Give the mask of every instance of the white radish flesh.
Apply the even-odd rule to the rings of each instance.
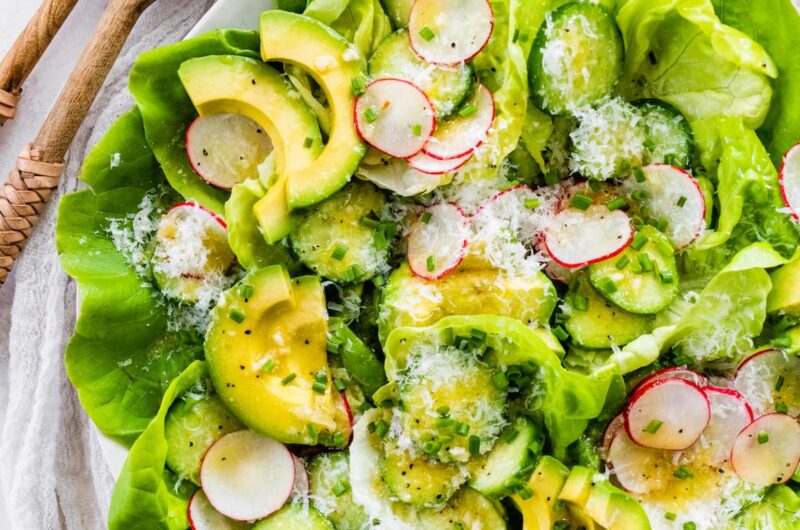
[[[606,458],[610,468],[622,487],[630,492],[638,494],[645,494],[651,491],[664,489],[673,478],[673,473],[677,467],[674,463],[676,462],[675,453],[669,451],[652,449],[640,446],[633,442],[624,429],[619,429],[610,442]]]
[[[800,415],[800,358],[794,355],[790,355],[779,349],[766,349],[753,354],[742,362],[736,372],[734,379],[734,388],[744,396],[753,408],[757,415],[773,412],[786,412],[795,417]]]
[[[631,193],[638,191],[643,193],[645,197],[641,202],[647,214],[656,219],[663,219],[667,221],[665,232],[676,249],[685,248],[701,235],[705,227],[705,216],[706,208],[704,196],[696,179],[683,169],[663,164],[654,164],[642,168],[642,173],[646,179],[642,182],[638,182],[635,175],[628,178],[624,183],[627,190]]]
[[[245,530],[251,527],[247,522],[233,520],[225,516],[216,510],[211,504],[202,489],[198,489],[193,495],[189,502],[188,507],[187,516],[192,530]]]
[[[308,496],[309,490],[309,480],[307,471],[303,459],[293,454],[292,456],[294,461],[295,475],[295,479],[292,493],[292,497],[296,499],[304,499]]]
[[[405,80],[389,78],[375,80],[367,86],[364,93],[355,101],[355,120],[358,132],[365,141],[382,152],[398,158],[407,158],[419,153],[435,129],[435,119],[432,105],[428,97],[415,85]]]
[[[426,209],[412,226],[408,238],[408,260],[410,268],[415,275],[431,280],[441,278],[456,268],[462,261],[466,253],[469,234],[469,221],[461,208],[454,203],[438,203]]]
[[[715,465],[721,465],[728,462],[734,442],[739,432],[753,421],[753,414],[750,406],[742,395],[734,389],[709,386],[703,388],[708,398],[711,410],[711,417],[708,425],[702,435],[705,447],[710,453],[710,464]]]
[[[494,23],[494,15],[487,0],[415,0],[410,12],[408,27],[412,46],[417,54],[423,59],[436,65],[453,65],[470,60],[482,50],[491,36]]]
[[[621,430],[624,431],[624,416],[621,412],[611,420],[604,431],[603,440],[603,453],[607,459],[608,454],[612,442],[616,436]]]
[[[547,251],[558,264],[570,268],[576,268],[608,259],[622,252],[630,243],[633,237],[633,229],[627,215],[621,210],[609,211],[605,205],[594,204],[585,209],[567,208],[557,213],[548,224],[544,232],[544,240]]]
[[[407,159],[409,166],[415,170],[426,174],[435,175],[440,175],[450,173],[457,170],[466,164],[472,158],[472,154],[468,153],[464,156],[460,158],[449,159],[445,160],[437,159],[424,152],[420,152],[415,155]]]
[[[786,205],[791,211],[793,216],[796,220],[800,220],[800,144],[797,144],[788,150],[783,159],[780,169],[779,175],[781,192],[783,200]]]
[[[246,117],[238,114],[220,113],[197,118],[189,127],[186,134],[186,148],[188,160],[196,174],[211,185],[224,189],[231,189],[234,185],[249,179],[258,177],[258,166],[265,160],[272,150],[272,145],[269,137],[257,123]]]
[[[759,417],[738,434],[731,453],[731,462],[734,470],[742,480],[755,484],[765,486],[788,481],[796,470],[800,459],[800,425],[795,418],[784,414],[773,413]]]
[[[627,433],[634,442],[645,447],[675,451],[686,449],[699,439],[710,420],[710,412],[709,401],[702,389],[693,383],[683,379],[664,379],[649,383],[640,389],[631,399],[625,411],[625,425]]]
[[[479,85],[474,94],[456,117],[439,125],[423,149],[425,153],[436,159],[444,160],[453,159],[459,159],[471,153],[484,142],[492,125],[495,115],[495,107],[493,95],[484,85]]]
[[[280,509],[291,496],[295,482],[295,461],[293,456],[284,445],[272,439],[247,430],[227,434],[219,439],[208,449],[201,464],[200,477],[203,489],[215,509],[230,518],[241,521],[249,521],[262,518]]]

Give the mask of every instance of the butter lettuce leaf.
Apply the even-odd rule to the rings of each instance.
[[[387,37],[392,31],[391,23],[379,0],[311,0],[305,9],[304,14],[327,24],[354,44],[365,57],[369,57],[383,39]]]
[[[202,356],[202,344],[186,334],[168,332],[166,308],[162,295],[142,277],[117,249],[109,230],[113,221],[131,223],[146,195],[165,186],[164,176],[145,139],[142,118],[137,109],[122,116],[111,128],[86,159],[80,176],[91,188],[68,195],[61,200],[56,231],[56,244],[62,265],[68,274],[77,280],[81,296],[81,307],[74,334],[66,349],[66,370],[86,412],[102,432],[129,444],[142,432],[158,409],[162,394],[171,380],[193,360]]]
[[[771,530],[775,529],[790,530],[800,530],[800,497],[790,487],[783,485],[777,485],[772,487],[762,501],[749,506],[733,519],[727,527],[731,530]]]
[[[155,416],[132,446],[115,485],[109,511],[109,530],[185,530],[189,525],[187,518],[188,501],[195,488],[190,482],[180,483],[165,466],[168,446],[165,434],[165,419],[172,404],[186,392],[196,388],[204,390],[207,384],[205,362],[195,361],[171,382],[165,393]]]
[[[204,35],[143,53],[137,60],[130,74],[129,88],[142,114],[147,141],[161,166],[171,187],[186,199],[195,201],[221,215],[228,192],[212,187],[196,175],[187,159],[184,139],[187,127],[198,115],[177,74],[179,66],[188,59],[212,55],[238,55],[260,59],[260,41],[257,31],[219,30]]]

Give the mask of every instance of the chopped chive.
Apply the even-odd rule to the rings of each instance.
[[[653,270],[653,263],[648,253],[643,253],[638,255],[638,260],[642,270],[642,272],[649,272]]]
[[[323,383],[318,381],[315,381],[312,385],[312,390],[315,392],[319,394],[324,394],[327,388],[327,383]]]
[[[664,218],[659,218],[656,222],[655,226],[657,230],[661,231],[659,232],[664,232],[668,226],[668,221]]]
[[[690,521],[683,524],[683,530],[696,530],[696,523],[692,522],[694,521]]]
[[[420,124],[415,124],[411,126],[412,132],[413,136],[421,136],[422,130],[422,125]]]
[[[675,513],[671,512],[666,512],[664,518],[670,521],[673,521],[677,519],[677,515]]]
[[[655,419],[650,421],[648,425],[642,431],[651,434],[656,434],[663,424],[663,421]]]
[[[328,379],[326,370],[320,370],[315,376],[315,381],[322,383],[327,383]]]
[[[599,181],[593,180],[588,180],[588,185],[591,190],[596,193],[600,191],[601,187],[601,185]]]
[[[347,389],[347,385],[345,381],[341,379],[334,379],[334,385],[337,391],[342,392]]]
[[[461,436],[467,436],[469,432],[471,426],[465,423],[457,423],[454,428],[454,432],[457,434]]]
[[[631,195],[632,198],[637,201],[642,201],[646,200],[649,196],[649,195],[646,190],[641,189],[637,189],[632,192]]]
[[[304,142],[304,148],[310,148],[313,144],[314,141],[313,138],[309,137],[307,137]]]
[[[290,374],[286,376],[281,380],[281,384],[285,386],[292,382],[295,378],[296,380],[297,374],[295,373],[290,373]]]
[[[524,204],[526,208],[530,209],[534,209],[540,206],[540,199],[538,198],[529,198],[524,201]]]
[[[459,110],[459,115],[464,118],[468,117],[476,113],[478,109],[477,108],[473,103],[469,103]]]
[[[775,406],[775,408],[776,412],[785,414],[788,413],[788,407],[785,403],[781,402],[777,402]]]
[[[349,484],[344,481],[340,481],[332,487],[331,492],[337,497],[339,497],[346,493],[350,488]]]
[[[229,313],[229,318],[235,322],[240,324],[245,320],[246,316],[245,312],[239,309],[233,308]]]
[[[426,26],[419,31],[419,35],[424,39],[428,41],[432,40],[435,36],[435,34],[430,28]]]
[[[503,390],[509,387],[509,382],[506,376],[503,372],[496,372],[491,378],[492,382],[497,389]]]
[[[470,336],[482,342],[486,340],[487,336],[487,333],[481,329],[473,328],[470,332]]]
[[[593,202],[591,198],[587,195],[578,193],[572,199],[570,204],[574,207],[581,210],[587,210],[591,206]]]
[[[374,108],[370,107],[364,111],[363,116],[367,123],[372,123],[376,121],[378,117],[378,113]]]
[[[446,406],[441,406],[436,409],[436,411],[439,415],[443,416],[447,416],[449,414],[450,410],[449,406],[444,405]]]
[[[427,257],[426,263],[427,271],[430,272],[434,271],[436,268],[435,258],[432,254]]]
[[[501,437],[505,443],[510,443],[515,439],[516,439],[519,434],[518,430],[514,428],[510,428],[502,433]]]
[[[633,215],[632,217],[631,215],[631,223],[634,228],[637,229],[641,228],[642,225],[643,227],[644,222],[641,217],[637,215]]]
[[[651,151],[655,148],[655,144],[653,140],[649,139],[648,139],[643,142],[643,146],[649,151]]]
[[[694,476],[694,473],[682,464],[677,470],[673,472],[673,476],[677,478],[683,480],[695,477]]]
[[[568,339],[569,335],[565,329],[561,326],[558,326],[552,329],[553,335],[555,335],[560,341],[564,341]]]
[[[364,94],[366,86],[365,80],[361,77],[356,77],[351,80],[352,91],[355,96],[359,96]]]
[[[548,185],[552,185],[558,183],[560,180],[560,175],[557,169],[550,169],[545,175],[545,183]]]
[[[678,166],[677,161],[677,159],[675,155],[670,153],[670,154],[665,155],[664,159],[664,163],[671,166]]]
[[[527,500],[533,497],[533,492],[529,487],[525,486],[521,488],[516,492],[518,496],[524,500]]]
[[[375,434],[382,438],[388,433],[389,427],[388,423],[384,420],[379,420],[375,425]]]
[[[386,283],[386,278],[383,276],[377,276],[372,279],[372,281],[375,287],[379,288],[385,285]]]
[[[359,222],[364,226],[370,228],[377,228],[382,224],[379,220],[374,218],[370,216],[363,216]]]
[[[614,281],[610,278],[603,278],[600,282],[599,288],[604,294],[609,295],[616,293],[618,289]]]
[[[577,294],[572,298],[574,308],[580,311],[588,311],[588,298],[581,295]]]
[[[520,31],[519,28],[517,28],[514,33],[512,38],[512,42],[515,43],[518,41],[520,35]]]
[[[436,419],[435,424],[436,428],[445,428],[449,427],[455,423],[455,420],[452,419],[447,417],[441,417]]]
[[[624,255],[619,258],[615,264],[615,265],[618,270],[622,270],[625,269],[630,262],[630,258],[626,255]]]
[[[363,271],[358,264],[353,265],[345,271],[345,279],[349,282],[354,282],[363,275]]]
[[[261,369],[263,372],[268,373],[272,372],[276,366],[276,362],[271,358],[270,357],[264,364]]]
[[[309,423],[310,424],[306,424],[306,428],[307,432],[312,440],[316,441],[318,436],[318,434],[316,428],[313,424]]]
[[[759,445],[763,445],[769,441],[769,436],[767,432],[765,431],[760,431],[757,436],[757,440]]]
[[[469,453],[474,456],[480,454],[480,446],[481,442],[479,436],[471,435],[468,440],[468,445]]]
[[[783,375],[779,375],[776,380],[776,382],[774,388],[776,391],[780,391],[784,384],[784,377]]]
[[[630,246],[635,250],[639,251],[646,245],[649,240],[648,236],[645,235],[640,232],[637,232],[634,237],[632,241]]]
[[[248,284],[240,284],[237,289],[238,294],[242,299],[247,299],[253,296],[254,290],[253,286]]]
[[[623,198],[617,198],[608,202],[606,205],[609,211],[612,211],[620,209],[624,209],[628,207],[627,201]]]
[[[332,441],[334,446],[340,447],[344,446],[345,440],[345,439],[344,435],[340,432],[336,432],[332,437]]]
[[[429,441],[424,444],[423,448],[423,452],[429,455],[434,455],[440,451],[442,447],[442,443],[438,441]]]
[[[337,243],[331,255],[332,258],[340,262],[346,255],[348,251],[348,248],[345,244]]]
[[[676,204],[677,204],[677,206],[682,208],[685,204],[687,200],[687,197],[683,196],[681,196],[678,200]]]
[[[637,167],[633,169],[634,177],[637,183],[641,183],[645,182],[646,178],[645,174],[641,167]]]
[[[428,224],[432,218],[432,213],[430,212],[424,212],[421,217],[421,222],[424,224]]]
[[[674,276],[671,270],[662,270],[660,271],[659,272],[659,278],[661,282],[661,283],[668,284],[674,283]]]

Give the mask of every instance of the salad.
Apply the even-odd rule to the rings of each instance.
[[[576,2],[553,0],[315,0],[283,2],[260,16],[260,31],[221,30],[141,54],[129,77],[134,109],[120,117],[86,159],[80,179],[89,187],[61,199],[56,239],[64,269],[80,283],[81,313],[65,355],[68,374],[87,413],[103,433],[130,447],[108,510],[110,529],[184,530],[549,529],[800,529],[800,229],[800,71],[796,59],[800,16],[789,0],[608,0]]]

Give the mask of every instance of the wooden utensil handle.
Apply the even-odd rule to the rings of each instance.
[[[57,99],[34,143],[22,152],[8,180],[0,191],[0,286],[4,282],[23,248],[60,177],[64,157],[78,130],[130,32],[140,15],[155,0],[111,0],[102,16],[95,34],[85,49]]]
[[[38,8],[29,22],[0,63],[0,125],[14,117],[22,85],[29,75],[76,4],[78,0],[45,0]]]

